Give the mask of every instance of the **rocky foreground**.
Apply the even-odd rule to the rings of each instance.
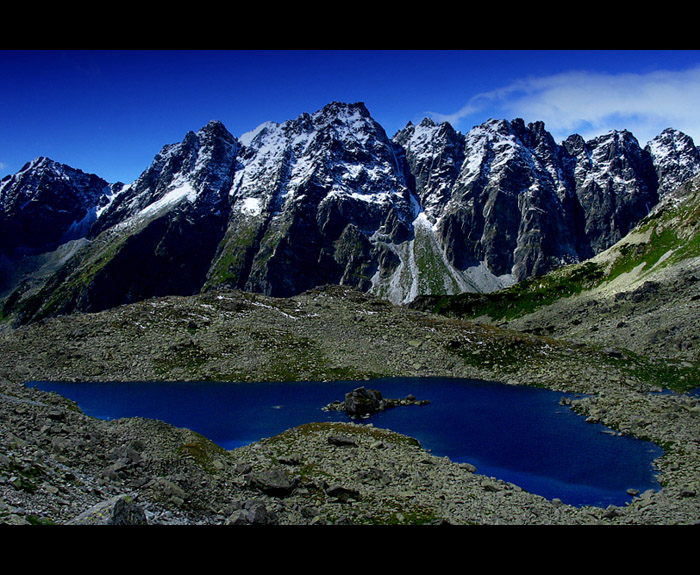
[[[236,292],[217,292],[191,298],[161,298],[100,313],[57,318],[17,329],[4,325],[0,356],[0,522],[8,524],[291,524],[697,524],[700,520],[700,400],[681,394],[659,394],[665,375],[621,348],[589,346],[408,310],[344,288],[327,288],[280,301]],[[577,508],[528,493],[513,485],[479,474],[479,469],[427,453],[415,440],[388,431],[350,423],[312,423],[228,452],[196,433],[144,418],[104,422],[84,415],[67,399],[23,386],[23,382],[40,379],[101,380],[273,380],[366,380],[374,377],[419,375],[492,379],[585,394],[572,401],[572,408],[594,421],[601,421],[617,432],[652,440],[666,450],[658,464],[662,490],[638,494],[628,506]]]

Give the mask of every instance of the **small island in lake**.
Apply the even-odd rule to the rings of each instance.
[[[402,399],[383,398],[380,391],[363,387],[358,387],[345,395],[344,401],[336,401],[329,404],[324,407],[324,411],[345,411],[350,417],[368,417],[373,414],[393,407],[412,405],[425,405],[431,402],[428,400],[417,400],[411,393]]]

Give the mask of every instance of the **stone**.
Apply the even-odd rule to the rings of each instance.
[[[267,471],[252,472],[246,476],[248,486],[271,496],[283,498],[289,496],[294,490],[296,486],[294,481],[291,480],[282,468],[277,467]]]
[[[69,521],[68,524],[73,525],[143,525],[147,524],[145,513],[134,501],[131,497],[125,496],[118,496],[95,505],[74,519]]]
[[[377,390],[360,387],[346,394],[343,402],[335,401],[325,406],[323,410],[330,411],[345,411],[350,417],[367,417],[375,413],[399,406],[414,405],[425,405],[429,403],[429,400],[417,400],[414,395],[408,394],[405,398],[401,399],[383,398],[382,394]]]
[[[181,502],[188,499],[186,492],[181,487],[171,480],[164,478],[158,478],[152,483],[152,487],[163,496],[175,502]]]
[[[382,409],[382,396],[380,392],[376,390],[371,390],[364,387],[360,387],[346,394],[344,406],[347,413],[351,416],[363,416],[378,412]]]
[[[356,447],[357,443],[352,439],[346,436],[340,435],[331,435],[328,439],[328,443],[332,445],[339,446],[347,446]]]
[[[226,520],[225,524],[230,525],[274,525],[279,523],[279,519],[276,513],[267,508],[264,503],[256,501],[246,501],[242,508],[233,512],[230,517]]]
[[[328,488],[326,492],[330,496],[335,498],[341,502],[349,502],[352,500],[360,500],[360,494],[357,490],[347,487],[340,485],[333,485]]]

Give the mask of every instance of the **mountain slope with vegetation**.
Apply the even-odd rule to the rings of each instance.
[[[27,164],[21,172],[0,182],[0,264],[0,297],[5,298],[2,312],[22,324],[76,311],[94,312],[154,297],[195,294],[218,289],[234,289],[286,298],[328,284],[345,285],[403,305],[420,295],[494,291],[569,264],[586,260],[620,240],[681,182],[700,173],[700,153],[690,137],[669,128],[643,147],[629,131],[613,131],[587,141],[574,134],[558,145],[541,122],[490,120],[464,134],[427,119],[416,125],[410,123],[391,139],[363,103],[334,103],[281,124],[267,123],[238,139],[216,120],[185,136],[182,142],[165,145],[138,179],[127,185],[111,185],[45,159]],[[51,234],[22,233],[28,227]]]
[[[700,357],[699,321],[700,297],[700,181],[695,178],[679,188],[646,217],[633,231],[606,251],[583,263],[567,266],[543,276],[530,279],[510,288],[488,294],[462,294],[454,296],[420,298],[413,306],[448,316],[474,320],[523,332],[548,336],[561,340],[626,349],[668,379],[667,386],[685,389],[699,385],[700,381],[695,373]]]

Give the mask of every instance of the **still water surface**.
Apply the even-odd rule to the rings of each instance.
[[[480,381],[430,378],[398,378],[361,382],[227,383],[159,383],[148,382],[81,383],[35,382],[29,384],[47,391],[55,391],[77,402],[85,414],[108,420],[136,416],[158,419],[199,432],[226,449],[232,449],[274,435],[294,426],[314,421],[349,421],[343,412],[323,412],[323,406],[344,398],[345,393],[361,385],[378,390],[387,398],[402,398],[409,394],[431,401],[429,405],[397,407],[361,421],[414,437],[433,454],[476,465],[478,473],[512,482],[531,492],[576,505],[623,505],[632,499],[626,492],[629,487],[641,491],[660,488],[654,473],[653,460],[662,455],[662,449],[649,442],[611,435],[602,425],[589,423],[568,408],[559,404],[562,394],[546,390]]]

